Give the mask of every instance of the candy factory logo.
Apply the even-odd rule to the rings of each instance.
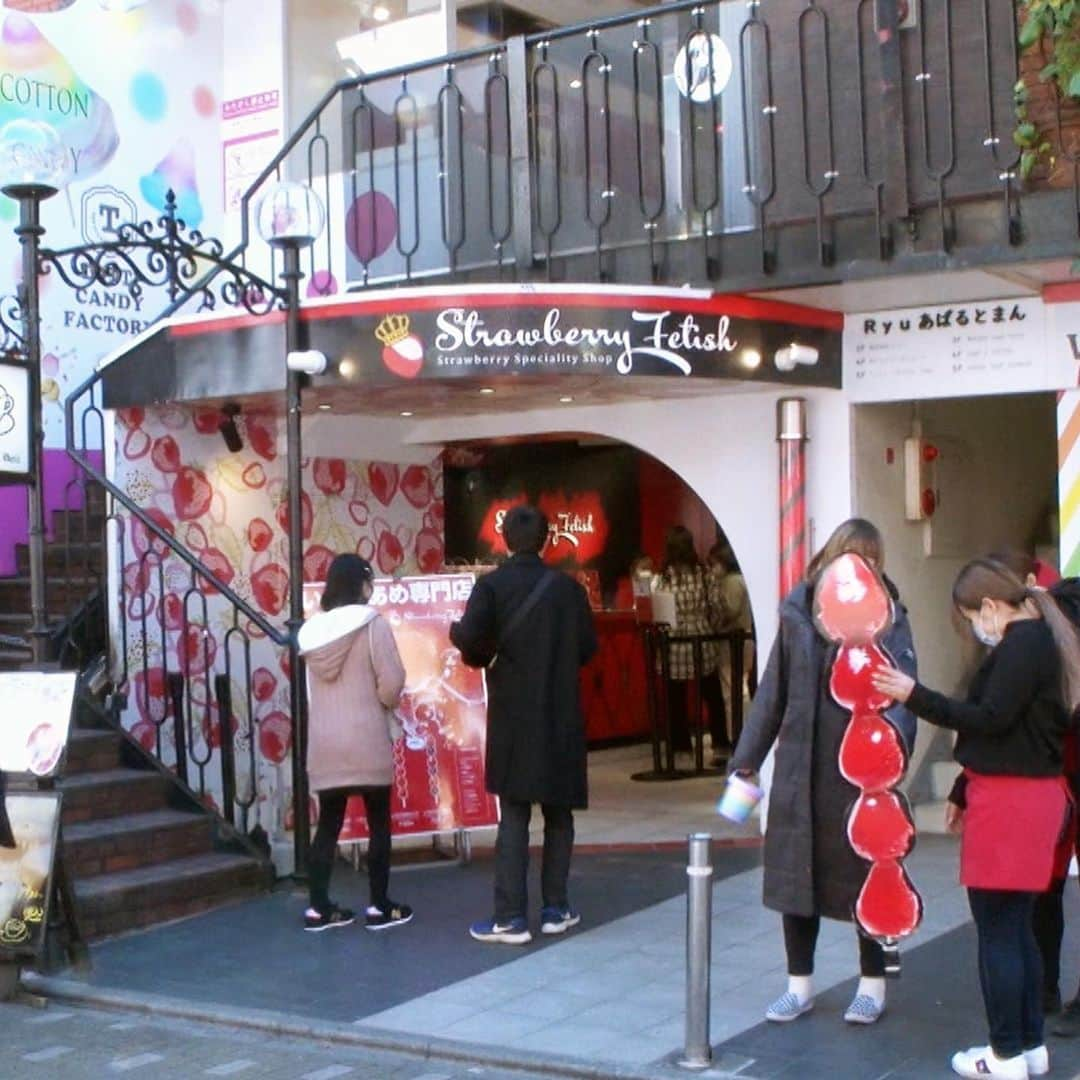
[[[477,310],[457,307],[442,310],[435,319],[439,332],[434,342],[441,366],[469,365],[503,367],[526,363],[575,366],[580,363],[614,363],[619,374],[631,374],[638,359],[651,358],[670,365],[686,376],[692,374],[692,365],[683,355],[684,351],[710,353],[734,351],[739,343],[731,335],[730,316],[719,316],[715,331],[704,328],[691,313],[672,319],[672,312],[631,312],[631,320],[645,329],[637,336],[634,327],[591,327],[564,321],[561,308],[549,308],[540,327],[491,327]],[[512,349],[557,351],[524,354],[507,352],[497,357],[479,355],[471,350],[493,350],[501,352]]]
[[[379,324],[375,331],[376,338],[383,344],[382,359],[385,367],[394,374],[404,378],[416,378],[423,367],[424,351],[423,343],[417,335],[410,332],[410,321],[407,315],[388,315]]]
[[[125,224],[134,224],[137,220],[137,208],[134,200],[124,192],[110,185],[90,187],[83,194],[81,200],[81,231],[85,244],[101,244],[115,242],[118,238],[118,229]]]

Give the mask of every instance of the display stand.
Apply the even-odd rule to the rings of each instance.
[[[471,829],[459,828],[454,830],[428,834],[431,839],[432,858],[428,861],[393,865],[395,873],[426,869],[452,862],[464,867],[471,863],[472,853]],[[363,862],[363,857],[366,852],[366,841],[356,840],[339,844],[339,849],[347,846],[351,849],[350,858],[354,871],[360,872]],[[410,838],[425,834],[409,834]],[[448,837],[450,841],[449,847],[444,844]]]
[[[734,746],[743,727],[743,685],[745,678],[744,648],[748,635],[740,630],[717,634],[678,636],[665,623],[645,623],[640,626],[645,656],[647,690],[652,746],[653,769],[632,774],[631,779],[641,782],[673,781],[705,776],[721,776],[725,770],[706,766],[704,761],[705,707],[700,688],[704,644],[709,643],[729,646],[732,693],[731,739]],[[673,645],[690,645],[692,649],[694,677],[689,682],[694,686],[691,731],[694,759],[694,769],[678,769],[675,765],[668,686],[670,673],[670,650]]]
[[[88,964],[88,952],[79,928],[72,890],[61,852],[62,795],[55,786],[67,745],[74,707],[76,679],[74,672],[20,672],[0,675],[0,694],[7,706],[4,726],[0,729],[0,795],[6,820],[10,823],[10,844],[0,848],[0,1000],[18,1000],[43,1006],[43,1000],[21,990],[20,981],[21,968],[30,965],[48,970],[68,964],[82,968]]]

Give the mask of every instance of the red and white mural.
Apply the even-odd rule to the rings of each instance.
[[[188,674],[192,718],[189,755],[195,769],[221,741],[213,679],[226,671],[226,649],[230,649],[239,794],[259,792],[249,825],[261,824],[273,837],[290,828],[289,756],[292,736],[289,715],[287,655],[244,622],[252,638],[253,716],[249,718],[242,679],[242,642],[232,634],[232,609],[207,583],[194,588],[191,573],[178,559],[157,560],[148,531],[137,521],[126,536],[122,571],[125,577],[127,661],[131,689],[125,724],[148,748],[156,749],[158,726],[167,714],[168,673]],[[226,450],[219,428],[223,416],[218,408],[130,409],[117,414],[115,482],[230,587],[273,623],[283,627],[288,614],[288,524],[283,416],[247,410],[235,419],[245,446],[238,454]],[[383,577],[433,573],[443,569],[443,474],[439,460],[424,465],[314,457],[304,461],[303,520],[305,580],[321,581],[335,553],[350,551],[369,559]],[[170,721],[162,726],[162,759],[176,760]],[[206,768],[206,786],[216,797],[221,786],[217,761]]]

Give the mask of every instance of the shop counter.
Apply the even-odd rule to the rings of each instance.
[[[581,692],[589,746],[601,745],[625,740],[648,738],[650,733],[644,651],[638,624],[632,611],[597,611],[594,615],[598,644],[598,653],[581,672]]]

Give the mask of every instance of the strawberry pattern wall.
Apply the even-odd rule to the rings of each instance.
[[[159,568],[148,531],[137,521],[126,538],[123,562],[129,692],[124,724],[150,751],[159,749],[164,762],[175,765],[175,747],[166,673],[186,673],[191,717],[189,763],[192,785],[220,804],[220,766],[213,754],[221,739],[213,679],[226,671],[225,649],[230,648],[239,798],[258,793],[247,827],[259,823],[274,837],[292,828],[289,756],[291,743],[287,655],[251,627],[252,711],[248,717],[240,641],[225,637],[232,624],[232,608],[208,586],[193,590],[190,571],[173,557]],[[231,588],[274,623],[284,626],[288,613],[288,514],[285,481],[284,420],[271,412],[244,412],[237,419],[245,448],[235,454],[227,451],[218,428],[222,418],[218,408],[128,409],[117,414],[115,482]],[[443,566],[443,475],[439,459],[426,465],[313,458],[304,461],[303,522],[305,580],[322,580],[335,553],[356,552],[371,561],[381,576],[439,572]],[[112,610],[114,643],[121,642],[118,610]]]

